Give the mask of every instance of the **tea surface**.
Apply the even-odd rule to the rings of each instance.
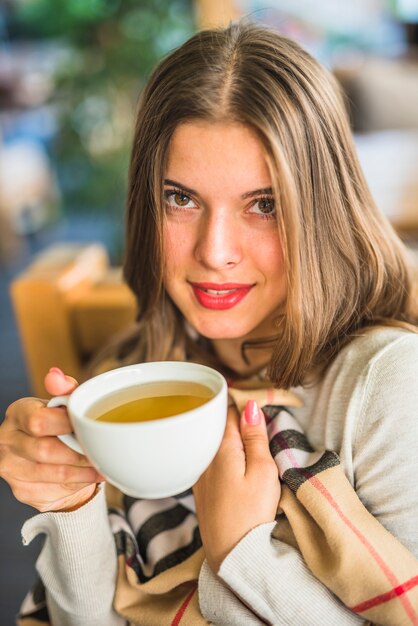
[[[160,381],[142,385],[117,392],[107,396],[92,406],[88,412],[90,417],[98,421],[117,423],[128,423],[148,421],[165,418],[183,413],[196,408],[207,402],[214,394],[212,390],[204,385],[197,383],[178,381]]]

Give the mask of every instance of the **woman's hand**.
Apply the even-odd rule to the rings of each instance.
[[[90,499],[94,493],[97,484],[104,479],[91,465],[87,458],[71,449],[55,436],[72,432],[66,408],[46,408],[47,401],[34,398],[22,398],[8,407],[4,420],[0,427],[0,474],[9,484],[16,498],[20,501],[42,511],[68,511],[76,509]],[[78,384],[74,379],[64,375],[58,368],[52,368],[45,378],[45,387],[51,395],[61,395],[71,393]]]
[[[229,409],[227,424],[224,437],[218,453],[211,464],[193,488],[201,537],[209,565],[216,574],[225,557],[250,530],[263,523],[274,521],[280,496],[280,486],[277,466],[270,454],[265,420],[262,412],[254,401],[249,401],[241,418],[235,409]]]

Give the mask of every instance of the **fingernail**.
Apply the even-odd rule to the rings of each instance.
[[[60,369],[56,367],[53,367],[49,369],[49,373],[55,374],[65,378],[65,376],[64,372]]]
[[[245,411],[244,415],[246,423],[250,425],[258,425],[260,422],[260,411],[256,401],[250,400],[246,402]]]

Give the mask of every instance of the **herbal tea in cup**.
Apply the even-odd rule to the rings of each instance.
[[[48,406],[66,405],[75,434],[59,436],[67,445],[87,455],[91,462],[108,480],[127,495],[144,498],[163,498],[183,492],[193,486],[215,456],[223,437],[227,412],[227,385],[223,376],[211,368],[198,364],[182,362],[152,362],[119,368],[97,376],[80,385],[71,395],[53,398]]]
[[[174,416],[197,408],[213,397],[214,393],[210,388],[199,383],[184,381],[158,381],[144,384],[133,390],[129,389],[114,393],[111,397],[107,396],[95,403],[88,411],[88,416],[99,421],[115,423],[128,423],[148,421]]]

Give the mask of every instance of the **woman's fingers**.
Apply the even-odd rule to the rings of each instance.
[[[46,511],[56,511],[67,510],[78,505],[81,502],[86,502],[96,489],[96,483],[83,484],[79,483],[75,485],[65,484],[64,485],[32,482],[32,483],[15,480],[8,483],[16,499],[35,508],[41,512]]]
[[[280,495],[280,486],[277,467],[270,453],[266,426],[264,417],[255,402],[250,402],[240,419],[233,410],[229,411],[227,425],[224,438],[218,454],[193,488],[200,531],[207,560],[213,571],[217,573],[221,563],[226,556],[249,531],[259,525],[274,520]]]
[[[87,457],[77,452],[70,448],[56,437],[50,436],[35,438],[21,431],[16,431],[10,439],[9,448],[11,453],[33,462],[42,463],[72,465],[82,467],[90,466],[91,464]]]
[[[17,402],[10,406],[6,414],[5,426],[14,430],[19,430],[33,437],[41,437],[72,433],[72,427],[67,412],[65,408],[47,408],[45,401],[32,398],[25,398]]]
[[[33,437],[42,437],[62,435],[71,433],[73,429],[65,408],[49,408],[43,406],[38,408],[35,412],[22,416],[19,422],[20,430]]]
[[[73,378],[64,374],[59,368],[53,367],[49,371],[44,380],[45,387],[48,393],[54,396],[61,395],[65,395],[69,394],[78,386],[78,382]]]
[[[221,447],[237,446],[242,449],[242,442],[240,433],[239,422],[239,415],[237,410],[234,405],[228,408],[227,420],[226,423],[225,430]]]
[[[25,398],[17,401],[8,407],[4,421],[0,426],[0,474],[9,484],[17,499],[41,511],[68,511],[80,507],[93,496],[98,482],[102,482],[104,478],[91,464],[87,458],[66,446],[57,436],[71,433],[72,429],[66,408],[47,408],[47,401],[34,398]],[[75,388],[77,382],[56,371],[50,371],[47,383],[48,391],[59,395],[70,392]]]
[[[84,484],[102,481],[101,475],[91,466],[87,466],[83,467],[70,465],[58,465],[47,463],[35,463],[26,459],[15,457],[9,468],[7,461],[3,463],[2,474],[5,479],[24,481],[31,483],[40,483],[57,484],[63,487],[67,485],[70,491],[74,489],[74,485]]]
[[[247,402],[244,412],[241,417],[240,426],[242,439],[244,447],[246,459],[246,474],[253,472],[259,473],[270,471],[278,481],[278,468],[271,455],[269,447],[269,442],[266,424],[264,414],[255,401],[251,400]]]

